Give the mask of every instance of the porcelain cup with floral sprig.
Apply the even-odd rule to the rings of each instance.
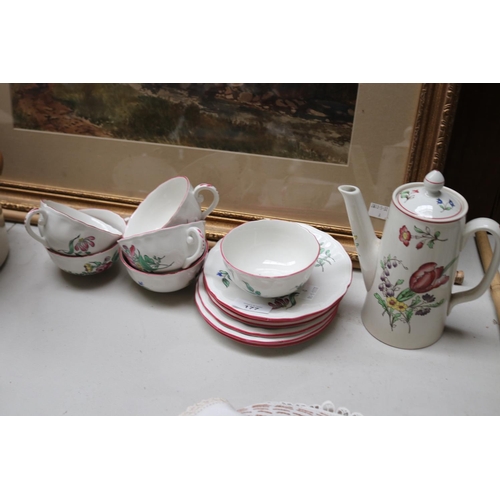
[[[187,268],[159,274],[146,272],[140,270],[132,266],[124,256],[124,252],[120,248],[120,258],[131,279],[140,286],[153,292],[164,293],[174,292],[182,289],[193,283],[201,271],[208,253],[208,246],[205,246],[204,251],[200,257]]]
[[[219,194],[215,187],[206,183],[202,183],[193,188],[188,178],[180,176],[168,180],[157,187],[141,202],[128,221],[124,237],[131,236],[177,225],[206,219],[217,205],[219,200]],[[203,210],[201,204],[204,200],[202,192],[209,192],[212,199],[210,205]]]
[[[149,273],[164,273],[187,268],[202,255],[207,245],[205,234],[205,220],[188,223],[122,238],[118,242],[124,255],[130,264],[137,269]]]
[[[47,200],[42,200],[38,209],[31,210],[27,215],[25,221],[25,227],[29,235],[49,249],[60,254],[70,256],[81,256],[99,253],[113,246],[123,234],[121,230],[89,214],[60,203]],[[31,225],[31,219],[38,214],[37,232]]]
[[[315,236],[305,227],[297,223],[288,221],[264,219],[245,223],[230,231],[222,240],[220,246],[221,255],[225,266],[230,275],[233,282],[241,289],[251,294],[263,297],[280,297],[298,291],[308,280],[317,261],[320,251],[320,246]]]
[[[92,254],[75,256],[71,256],[58,253],[50,249],[46,249],[49,256],[56,266],[68,273],[81,276],[89,276],[99,274],[111,268],[117,261],[119,257],[119,245],[116,243],[106,250]]]

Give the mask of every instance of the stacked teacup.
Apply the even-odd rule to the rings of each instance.
[[[42,200],[38,209],[31,210],[26,216],[25,225],[28,234],[44,246],[53,262],[61,269],[69,273],[86,276],[100,273],[110,268],[118,260],[119,249],[117,241],[121,238],[125,229],[125,221],[118,215],[108,210],[98,209],[77,210],[63,204],[47,200]],[[38,215],[37,231],[30,225],[34,215]]]
[[[201,270],[208,251],[205,229],[205,219],[218,204],[219,196],[215,187],[209,184],[200,184],[193,188],[188,178],[180,176],[169,179],[160,185],[144,199],[128,220],[123,237],[118,242],[120,249],[120,257],[130,276],[140,286],[156,292],[172,292],[184,288],[195,279]],[[212,201],[209,207],[202,211],[203,190],[212,194]]]

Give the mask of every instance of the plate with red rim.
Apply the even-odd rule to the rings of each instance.
[[[287,326],[278,329],[274,328],[270,329],[264,326],[253,326],[245,324],[230,316],[223,312],[212,300],[205,289],[203,281],[200,276],[197,283],[196,292],[197,296],[204,308],[204,312],[207,313],[218,322],[228,328],[247,335],[262,337],[272,337],[276,338],[281,337],[287,337],[300,334],[311,333],[328,320],[336,313],[338,305],[331,308],[325,313],[310,321],[292,326]]]
[[[290,335],[283,337],[262,337],[245,334],[228,327],[220,322],[216,317],[212,316],[203,303],[198,292],[195,295],[195,302],[203,318],[214,330],[231,339],[244,344],[261,347],[282,347],[294,345],[310,339],[316,336],[326,329],[333,320],[336,315],[337,309],[335,308],[330,317],[323,321],[315,328],[307,332],[294,335]],[[197,287],[200,285],[198,281]]]
[[[338,305],[341,299],[336,302],[329,308],[325,311],[320,312],[295,321],[265,321],[264,319],[245,316],[243,312],[238,310],[230,309],[218,301],[216,297],[207,290],[205,277],[201,274],[199,279],[203,284],[204,289],[213,304],[219,308],[223,313],[240,322],[251,326],[264,327],[268,329],[277,329],[277,330],[294,326],[302,325],[311,322],[319,317],[326,316],[332,309]]]
[[[340,243],[329,235],[306,224],[301,224],[314,234],[320,244],[320,254],[311,276],[298,292],[287,296],[273,299],[265,298],[243,291],[235,285],[225,267],[220,251],[220,241],[211,249],[204,264],[203,277],[206,290],[213,300],[239,317],[266,323],[285,325],[291,325],[310,320],[327,311],[335,305],[339,303],[347,291],[352,280],[352,261]],[[250,306],[241,307],[243,303]]]

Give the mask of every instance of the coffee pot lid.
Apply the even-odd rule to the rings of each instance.
[[[433,170],[426,175],[423,183],[415,183],[407,184],[396,190],[393,200],[398,207],[404,212],[417,218],[426,220],[430,219],[439,222],[447,222],[459,219],[464,216],[467,210],[467,204],[462,196],[450,189],[444,186],[445,182],[443,174],[439,171]]]

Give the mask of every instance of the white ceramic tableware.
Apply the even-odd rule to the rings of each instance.
[[[229,232],[221,241],[220,251],[225,265],[233,282],[241,289],[253,295],[270,298],[284,296],[297,291],[307,282],[319,255],[320,249],[319,243],[311,232],[301,224],[287,221],[266,219],[242,224]]]
[[[148,273],[138,270],[130,265],[120,249],[120,258],[130,277],[139,285],[151,291],[163,293],[173,292],[182,289],[186,287],[195,280],[202,269],[204,263],[208,252],[208,244],[202,256],[188,268],[160,274]]]
[[[97,219],[118,230],[122,235],[125,231],[126,227],[126,223],[124,219],[119,215],[109,210],[103,209],[96,209],[94,208],[90,209],[85,209],[79,210]]]
[[[261,347],[282,347],[294,345],[305,341],[314,337],[323,331],[329,325],[336,315],[337,309],[334,309],[330,317],[326,319],[314,329],[308,332],[291,335],[284,337],[272,337],[257,336],[243,333],[227,326],[222,323],[207,310],[201,299],[200,295],[196,292],[195,301],[199,311],[206,322],[215,330],[225,336],[241,343]]]
[[[124,237],[130,236],[155,230],[205,219],[217,205],[219,200],[219,194],[215,187],[209,184],[203,183],[193,188],[190,183],[189,179],[183,176],[179,176],[166,181],[153,190],[140,204],[129,219]],[[213,198],[209,207],[202,211],[201,204],[203,200],[202,191],[210,192]]]
[[[288,337],[292,335],[310,333],[315,330],[337,310],[338,304],[327,310],[328,311],[313,319],[303,323],[295,325],[287,325],[280,328],[268,328],[268,325],[249,325],[242,322],[237,318],[223,311],[210,297],[205,288],[202,276],[199,276],[197,286],[197,293],[207,312],[223,325],[231,329],[244,334],[260,337]]]
[[[328,234],[304,224],[316,237],[320,245],[320,253],[308,282],[300,291],[278,299],[270,299],[257,296],[251,296],[233,283],[224,265],[220,250],[220,241],[211,249],[204,265],[203,273],[207,291],[212,298],[238,315],[247,318],[270,323],[274,325],[294,324],[306,321],[327,310],[342,299],[349,287],[352,279],[352,261],[342,245]]]
[[[123,238],[118,241],[122,251],[129,263],[138,270],[151,273],[162,273],[187,268],[203,254],[206,246],[205,227],[205,221],[197,221],[191,223],[178,225],[171,227]]]
[[[394,191],[382,238],[376,237],[359,188],[347,185],[338,187],[345,201],[350,222],[355,235],[361,268],[367,292],[361,314],[361,318],[365,327],[375,338],[393,347],[412,349],[427,347],[437,341],[441,337],[447,317],[455,305],[477,299],[488,289],[500,263],[500,228],[498,222],[487,218],[479,218],[466,222],[468,207],[467,201],[457,192],[444,186],[444,176],[437,170],[427,173],[423,182],[405,184]],[[451,293],[460,253],[469,237],[479,231],[487,231],[491,234],[496,244],[489,267],[480,282],[468,290]]]
[[[86,213],[56,202],[45,200],[41,200],[40,208],[31,210],[27,215],[25,221],[25,227],[29,235],[49,249],[61,254],[72,256],[88,255],[101,252],[111,247],[122,235],[121,231]],[[39,215],[37,232],[31,227],[31,220],[35,214]]]
[[[50,249],[46,249],[49,256],[54,263],[62,270],[68,273],[83,276],[87,276],[99,274],[107,270],[118,260],[119,250],[119,245],[116,243],[104,251],[93,254],[80,256],[69,256],[58,253]]]
[[[290,328],[303,327],[303,325],[318,321],[323,318],[331,312],[332,308],[337,306],[338,302],[326,310],[322,312],[309,316],[306,320],[297,320],[297,322],[288,322],[284,323],[277,321],[262,321],[257,318],[251,318],[241,314],[237,313],[218,301],[218,300],[207,291],[205,284],[205,279],[202,275],[203,285],[203,289],[214,305],[224,314],[244,325],[255,327],[264,327],[268,330],[280,330]],[[202,288],[200,283],[200,290]]]

